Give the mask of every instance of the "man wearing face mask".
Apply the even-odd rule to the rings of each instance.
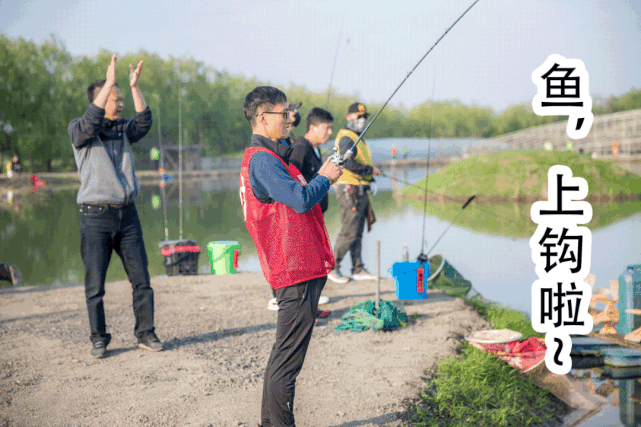
[[[345,283],[350,279],[340,273],[340,263],[349,250],[352,262],[351,278],[355,280],[372,280],[377,278],[365,269],[361,256],[361,244],[369,203],[367,193],[370,189],[370,183],[374,181],[373,175],[380,175],[381,171],[372,165],[370,152],[365,140],[361,139],[355,147],[352,156],[346,160],[343,166],[343,173],[336,183],[336,190],[337,200],[341,208],[342,218],[342,226],[334,248],[335,268],[329,273],[328,278],[337,283]],[[346,128],[339,131],[335,140],[335,144],[342,156],[351,148],[365,128],[367,119],[369,115],[363,103],[355,102],[348,109]]]

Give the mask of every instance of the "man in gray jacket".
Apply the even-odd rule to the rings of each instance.
[[[164,348],[154,332],[154,300],[148,270],[148,260],[143,240],[141,225],[134,202],[140,191],[139,184],[135,174],[134,161],[130,143],[136,142],[146,135],[152,124],[151,113],[138,86],[138,79],[142,68],[143,60],[135,68],[130,64],[130,83],[136,113],[134,119],[122,119],[123,99],[116,82],[115,69],[116,55],[113,56],[104,80],[96,80],[86,89],[90,104],[82,117],[73,119],[68,128],[81,183],[77,199],[81,207],[80,233],[81,237],[81,255],[85,270],[85,292],[88,311],[92,345],[91,356],[95,358],[104,358],[111,336],[106,331],[103,297],[105,292],[105,277],[113,249],[119,256],[133,288],[133,307],[135,318],[135,334],[140,348],[153,351],[160,351]]]

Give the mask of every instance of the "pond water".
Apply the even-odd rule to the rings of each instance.
[[[587,414],[578,424],[573,425],[577,427],[636,427],[641,425],[641,383],[638,379],[641,375],[641,368],[611,368],[606,366],[589,369],[573,369],[567,377],[574,383],[575,390],[579,390],[586,396],[593,396],[599,408]]]

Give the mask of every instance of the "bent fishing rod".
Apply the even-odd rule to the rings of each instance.
[[[428,262],[428,257],[431,252],[441,239],[448,230],[456,221],[465,208],[467,207],[476,196],[472,195],[466,202],[461,209],[461,210],[450,223],[434,244],[428,251],[425,255],[421,250],[421,253],[417,259],[421,262]]]
[[[358,144],[372,124],[392,98],[413,72],[435,47],[445,36],[463,17],[479,0],[475,0],[470,7],[463,12],[456,20],[441,36],[419,61],[398,86],[387,100],[380,108],[358,137],[344,155],[340,155],[337,147],[334,147],[334,153],[330,159],[334,164],[341,165],[353,155],[355,147]]]

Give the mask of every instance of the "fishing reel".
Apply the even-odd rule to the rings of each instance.
[[[421,252],[421,254],[417,257],[417,261],[418,261],[422,263],[428,262],[428,256],[425,254]]]
[[[346,159],[345,157],[340,155],[338,148],[335,145],[333,148],[334,153],[330,158],[330,162],[334,163],[339,166],[343,165]]]

